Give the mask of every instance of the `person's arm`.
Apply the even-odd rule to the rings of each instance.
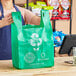
[[[0,28],[2,28],[6,26],[5,22],[3,21],[5,20],[0,20]]]
[[[20,10],[25,22],[25,24],[29,24],[40,25],[40,22],[41,18],[35,15],[30,11],[26,9],[22,8],[18,6],[17,6],[19,9]]]
[[[31,19],[31,22],[29,23],[36,25],[40,25],[41,18],[37,16],[33,16]]]
[[[10,14],[6,16],[1,20],[0,21],[0,28],[10,25],[12,22],[13,24],[13,20],[11,14]]]
[[[24,13],[25,11],[24,16],[24,17],[26,24],[29,24],[40,25],[40,22],[41,18],[35,15],[30,11],[26,9],[25,9]]]

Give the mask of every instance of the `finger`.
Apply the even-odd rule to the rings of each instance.
[[[8,18],[10,17],[6,17],[2,19],[7,22],[12,19],[12,17]]]
[[[9,22],[13,22],[12,18],[11,20],[7,21]]]
[[[6,19],[11,19],[12,17],[10,14],[9,16],[5,16]]]
[[[7,23],[9,24],[7,25],[9,25],[14,22],[12,21],[11,21]]]
[[[6,16],[9,17],[13,15],[11,13]]]
[[[8,20],[14,20],[12,18],[8,18]]]
[[[13,16],[10,16],[9,15],[8,20],[13,18],[11,17]]]
[[[6,21],[13,21],[13,19],[11,18]]]
[[[13,19],[10,19],[9,22],[13,21]]]

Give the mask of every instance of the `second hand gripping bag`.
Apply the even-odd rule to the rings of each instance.
[[[53,34],[52,27],[50,21],[49,15],[49,11],[45,10],[42,10],[41,13],[41,20],[40,25],[28,25],[30,24],[22,26],[21,13],[19,12],[12,12],[12,16],[14,21],[14,23],[12,23],[11,27],[11,31],[12,47],[12,58],[13,66],[18,69],[26,69],[41,68],[50,67],[54,66],[54,49]]]

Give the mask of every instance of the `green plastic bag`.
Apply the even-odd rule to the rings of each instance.
[[[50,67],[54,66],[54,49],[53,34],[51,25],[49,15],[49,11],[45,10],[42,10],[41,13],[41,21],[40,25],[26,25],[22,26],[21,13],[19,12],[13,12],[12,15],[14,22],[14,24],[13,22],[11,26],[11,30],[12,46],[12,58],[13,66],[16,68],[21,69],[25,69],[40,68]]]

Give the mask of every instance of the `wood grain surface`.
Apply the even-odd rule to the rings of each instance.
[[[20,70],[13,68],[12,63],[12,61],[11,60],[5,61],[0,61],[0,76],[75,76],[76,74],[76,66],[72,65],[74,64],[68,64],[63,62],[66,61],[73,60],[73,58],[71,57],[58,57],[56,58],[55,59],[55,66],[51,68],[46,68],[36,69],[32,69]]]

